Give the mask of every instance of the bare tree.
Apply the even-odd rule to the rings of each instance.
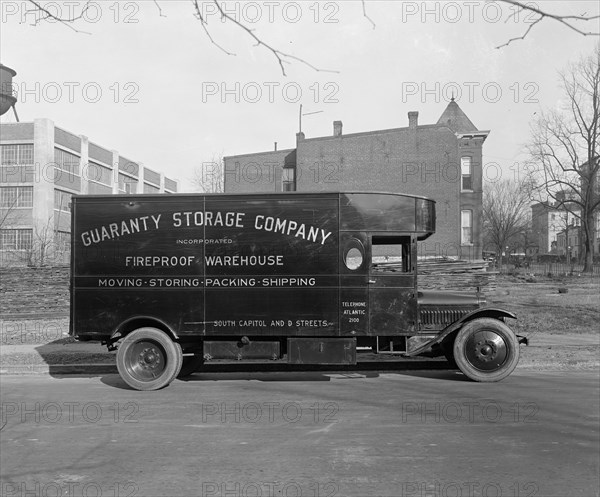
[[[283,75],[286,76],[285,65],[296,62],[306,65],[316,71],[331,72],[338,72],[330,70],[318,68],[303,58],[283,51],[268,42],[254,30],[234,16],[227,13],[219,0],[202,1],[196,0],[190,0],[194,17],[198,20],[209,41],[229,57],[237,55],[217,42],[211,32],[206,8],[206,4],[214,6],[215,11],[220,17],[222,22],[228,22],[239,28],[256,46],[264,49],[271,53],[276,60]],[[523,11],[531,12],[537,16],[521,36],[512,38],[496,48],[501,48],[519,40],[525,39],[532,29],[538,24],[546,19],[554,21],[583,36],[599,36],[600,32],[586,29],[590,25],[597,28],[597,21],[600,17],[585,14],[577,15],[561,14],[545,9],[540,9],[535,3],[512,0],[497,0],[514,7],[513,13],[509,15],[507,21],[516,16]],[[32,7],[32,11],[40,14],[34,23],[49,20],[57,21],[80,33],[89,33],[78,30],[74,27],[74,23],[82,18],[90,6],[91,0],[86,0],[79,15],[66,18],[54,13],[40,2],[35,0],[27,0]],[[375,29],[376,25],[368,15],[365,0],[361,0],[362,16]],[[161,17],[166,17],[163,13],[159,0],[153,0]]]
[[[13,223],[20,218],[17,208],[20,200],[19,196],[15,196],[11,198],[2,194],[0,196],[0,230],[8,226]]]
[[[16,231],[29,235],[27,238],[23,239],[21,234],[13,240],[12,244],[6,245],[6,239],[4,240],[3,253],[3,265],[11,266],[14,265],[19,266],[26,265],[32,267],[38,267],[47,265],[54,262],[57,255],[54,236],[54,232],[50,224],[39,226],[35,225],[32,229],[19,229]]]
[[[197,191],[204,193],[220,193],[224,192],[224,162],[222,156],[213,156],[212,160],[208,162],[204,162],[199,166],[194,169],[194,176],[191,181],[197,189]]]
[[[529,209],[531,189],[529,182],[518,183],[507,180],[503,180],[484,184],[483,195],[483,226],[485,239],[494,247],[497,255],[501,255],[505,248],[516,242],[518,237],[527,229],[529,220]]]
[[[17,231],[31,232],[30,241],[24,242],[18,238],[14,238],[14,243],[2,247],[2,265],[24,265],[38,267],[56,263],[61,261],[65,252],[65,247],[61,246],[57,238],[57,233],[54,227],[54,219],[52,215],[45,223],[35,223],[31,229],[16,228]],[[0,236],[5,236],[1,233],[5,230],[12,230],[14,226],[19,226],[23,218],[21,211],[17,209],[17,198],[9,205],[7,203],[0,207]],[[2,239],[3,245],[6,240]]]
[[[49,263],[53,262],[54,252],[55,233],[54,228],[54,220],[52,216],[45,224],[35,224],[33,228],[31,247],[24,252],[24,257],[28,266],[40,267],[45,266]]]
[[[11,230],[13,226],[17,226],[21,224],[23,220],[23,214],[19,207],[21,198],[20,195],[9,195],[7,192],[11,189],[3,186],[0,190],[0,244],[1,254],[0,266],[8,265],[16,259],[15,255],[12,250],[9,236],[6,236],[5,230]]]
[[[530,175],[538,183],[537,196],[543,200],[551,199],[556,207],[570,213],[581,221],[584,262],[584,272],[591,272],[593,260],[593,244],[595,227],[594,218],[600,207],[600,197],[598,187],[598,172],[600,165],[600,44],[592,54],[569,66],[560,76],[565,99],[565,103],[562,108],[550,110],[541,114],[532,126],[532,138],[527,147],[534,166],[530,171]]]

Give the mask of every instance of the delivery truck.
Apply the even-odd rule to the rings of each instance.
[[[80,340],[99,341],[116,351],[117,367],[124,381],[134,389],[155,391],[215,360],[282,361],[292,364],[355,365],[357,348],[378,353],[394,353],[398,356],[443,355],[469,378],[478,381],[498,381],[509,375],[518,364],[519,339],[505,322],[516,317],[512,312],[486,305],[482,293],[420,291],[417,271],[418,243],[435,233],[435,201],[405,194],[360,192],[308,193],[285,193],[263,194],[187,194],[85,195],[72,197],[72,229],[70,334]]]

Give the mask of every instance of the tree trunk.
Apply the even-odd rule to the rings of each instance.
[[[593,273],[593,264],[594,222],[594,212],[590,209],[585,214],[582,224],[582,228],[584,232],[583,240],[584,246],[584,262],[583,273]]]

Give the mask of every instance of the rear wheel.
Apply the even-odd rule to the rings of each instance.
[[[469,322],[459,330],[454,342],[453,355],[458,367],[466,376],[475,381],[484,382],[495,382],[504,379],[515,369],[519,359],[519,345],[516,337],[510,328],[501,321],[491,318],[480,318]]]
[[[137,390],[156,390],[169,385],[178,374],[182,366],[182,351],[180,345],[174,342],[161,329],[149,328],[140,328],[127,335],[122,341],[117,352],[117,367],[121,377],[128,385]]]

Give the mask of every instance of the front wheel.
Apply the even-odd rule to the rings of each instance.
[[[165,333],[157,328],[140,328],[132,332],[124,338],[117,351],[117,367],[121,377],[128,385],[137,390],[157,390],[170,384],[180,371],[183,362],[181,346],[174,342]]]
[[[459,369],[470,379],[481,382],[495,382],[506,378],[516,368],[519,358],[519,346],[517,338],[510,328],[501,321],[491,318],[480,318],[469,322],[459,331],[454,341],[453,352],[454,359]]]

